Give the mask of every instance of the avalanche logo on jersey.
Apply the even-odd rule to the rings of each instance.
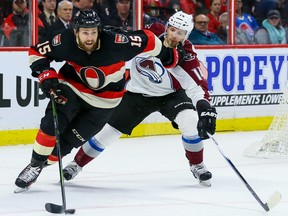
[[[140,57],[136,57],[135,60],[136,64],[136,68],[139,73],[147,77],[153,83],[162,83],[162,79],[161,77],[165,72],[165,68],[159,63],[154,61],[153,57],[147,58]]]
[[[59,34],[55,36],[52,41],[52,46],[57,46],[61,44],[61,34]]]
[[[127,37],[125,35],[121,34],[116,34],[115,37],[115,43],[128,43],[129,41]]]
[[[192,53],[188,53],[184,55],[184,61],[191,61],[195,59],[195,55],[192,54]]]

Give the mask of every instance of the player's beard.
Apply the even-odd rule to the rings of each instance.
[[[176,48],[179,42],[180,44],[180,42],[170,40],[166,37],[164,40],[163,45],[164,43],[164,46],[171,48]]]
[[[77,43],[79,48],[87,52],[91,52],[95,50],[97,47],[97,41],[93,42],[93,45],[89,47],[87,47],[87,45],[81,41],[79,37],[77,37]]]

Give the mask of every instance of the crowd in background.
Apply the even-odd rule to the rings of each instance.
[[[148,24],[154,22],[160,22],[165,24],[169,17],[177,11],[182,10],[189,14],[193,14],[195,26],[189,38],[192,43],[196,45],[221,45],[229,43],[228,34],[229,27],[228,0],[143,0],[144,18],[144,24]],[[73,28],[73,18],[79,9],[89,9],[94,8],[98,13],[101,18],[103,26],[115,26],[127,31],[133,30],[133,17],[132,8],[133,0],[38,0],[39,4],[39,19],[37,20],[38,32],[38,37],[40,41],[47,37],[62,31],[64,28]],[[288,27],[288,0],[235,0],[236,18],[236,44],[286,44],[288,35],[287,31]],[[31,26],[29,22],[29,0],[1,0],[0,7],[0,46],[30,46],[29,35],[31,31]]]

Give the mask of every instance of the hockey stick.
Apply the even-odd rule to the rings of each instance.
[[[53,115],[54,125],[56,140],[56,145],[58,160],[59,167],[60,181],[61,190],[62,198],[62,206],[60,205],[55,204],[51,203],[46,203],[45,206],[46,211],[57,214],[63,213],[68,214],[73,214],[75,213],[75,209],[66,209],[66,200],[64,184],[63,172],[62,157],[60,149],[60,138],[58,126],[58,120],[57,113],[55,105],[55,98],[57,97],[53,91],[51,89],[50,96],[52,107],[52,111]]]
[[[217,148],[221,154],[229,164],[248,189],[250,192],[262,207],[263,209],[264,207],[265,211],[269,211],[271,209],[280,202],[281,198],[282,198],[280,193],[277,191],[274,192],[271,196],[266,203],[263,203],[259,197],[256,193],[248,183],[235,166],[230,159],[226,156],[225,155],[221,148],[220,148],[218,143],[215,139],[211,134],[207,133],[208,135],[213,141],[216,144]]]

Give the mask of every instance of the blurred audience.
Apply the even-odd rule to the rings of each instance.
[[[114,1],[116,0],[110,1],[112,0],[97,0],[95,1],[94,2],[94,8],[97,12],[99,16],[100,17],[102,22],[105,23],[107,22],[112,13],[115,13],[116,9],[115,3]]]
[[[253,16],[249,14],[243,13],[243,4],[242,0],[236,0],[236,6],[235,4],[236,12],[236,43],[241,44],[250,44],[254,43],[254,34],[257,29],[258,31],[259,26],[256,20]]]
[[[179,0],[166,0],[168,1],[162,0],[143,0],[143,5],[144,13],[149,16],[152,20],[157,20],[157,22],[161,22],[161,23],[165,24],[171,15],[175,13],[177,11],[181,9],[180,5]]]
[[[221,1],[221,5],[220,14],[221,14],[225,12],[227,12],[227,3],[228,5],[227,0],[221,0],[220,3]]]
[[[219,44],[217,38],[226,44],[228,31],[228,19],[227,8],[229,0],[143,0],[144,16],[144,25],[154,22],[160,22],[165,24],[168,18],[177,10],[181,10],[194,16],[195,27],[192,33],[193,38],[191,43],[208,44]],[[285,30],[288,32],[288,0],[235,0],[236,16],[236,44],[282,44],[287,42]],[[67,24],[72,25],[71,21],[78,10],[94,8],[96,9],[104,25],[111,25],[119,27],[129,31],[133,29],[132,8],[133,0],[38,0],[40,10],[39,17],[42,21],[38,20],[39,40],[45,33],[45,31],[51,32],[57,31],[66,28]],[[30,42],[31,31],[28,11],[29,1],[25,0],[0,0],[0,46],[27,46]],[[65,2],[65,10],[56,8],[60,2]],[[69,18],[71,15],[70,9],[71,3],[67,9],[67,2],[72,2],[73,6],[72,18]],[[195,17],[202,14],[202,22],[196,23]],[[210,23],[208,25],[203,18],[205,13]],[[274,16],[271,15],[273,10]]]
[[[9,15],[6,17],[1,26],[3,32],[5,37],[4,44],[2,45],[7,46],[28,46],[29,44],[29,27],[28,29],[29,22],[28,24],[29,18],[29,11],[27,7],[27,3],[26,0],[13,0],[12,4],[12,8],[13,12]]]
[[[225,12],[223,13],[219,16],[219,20],[220,24],[219,28],[216,34],[217,34],[217,35],[224,43],[228,43],[228,40],[227,39],[229,26],[228,23],[229,23],[228,20],[228,14],[229,13]]]
[[[282,23],[283,27],[288,27],[288,0],[278,0],[277,5],[277,9],[280,13],[281,15]]]
[[[208,30],[213,33],[216,33],[218,30],[220,25],[219,18],[221,6],[221,4],[220,0],[211,0],[210,3],[210,12],[206,14],[209,19]]]
[[[262,21],[267,18],[268,11],[273,9],[277,9],[277,1],[279,0],[256,0],[254,4],[254,13],[253,13],[258,22],[259,25],[261,25]]]
[[[270,10],[268,13],[267,18],[263,20],[262,25],[263,27],[256,31],[255,36],[255,43],[258,44],[285,44],[287,43],[286,38],[286,33],[281,23],[281,19],[280,12],[277,10]]]
[[[57,17],[56,21],[52,24],[49,30],[47,35],[52,36],[53,36],[68,28],[72,28],[73,27],[71,22],[72,16],[73,5],[70,1],[66,0],[61,0],[63,1],[59,2],[57,9]]]
[[[194,24],[195,24],[194,28],[190,34],[188,40],[191,41],[192,44],[197,45],[217,45],[224,44],[224,42],[215,34],[208,31],[208,27],[209,19],[206,15],[202,14],[198,14],[194,19]]]
[[[255,9],[256,5],[262,0],[242,0],[243,7],[242,8],[242,12],[244,13],[251,14],[249,15],[255,16]],[[235,2],[236,4],[236,1]]]
[[[103,27],[104,26],[106,25],[118,27],[126,31],[130,31],[133,30],[133,19],[131,11],[131,0],[116,0],[116,11],[115,11],[110,15],[108,20],[106,22],[102,22]]]
[[[196,9],[198,6],[197,1],[195,0],[179,0],[180,6],[181,6],[181,10],[186,13],[189,14],[195,15],[196,13]]]
[[[96,0],[71,0],[73,4],[72,19],[72,21],[78,11],[81,10],[85,9],[89,9],[93,8],[94,4],[94,1]]]
[[[56,20],[56,10],[57,4],[56,0],[42,0],[43,9],[43,13],[41,13],[39,14],[39,18],[40,18],[44,26],[46,31],[48,31],[50,27]]]

